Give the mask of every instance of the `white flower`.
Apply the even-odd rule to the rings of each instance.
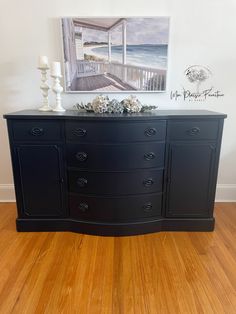
[[[92,102],[92,107],[94,112],[97,113],[104,113],[106,112],[108,108],[109,98],[107,96],[99,95],[100,96],[96,96]]]
[[[142,104],[141,103],[137,98],[136,96],[132,95],[130,95],[130,96],[122,101],[122,103],[126,111],[126,112],[131,113],[140,112],[142,108]]]

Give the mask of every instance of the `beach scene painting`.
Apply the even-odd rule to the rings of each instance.
[[[65,90],[67,92],[162,92],[166,90],[166,84],[168,53],[169,21],[168,17],[118,17],[75,18],[67,17],[62,19],[63,51],[64,56]]]

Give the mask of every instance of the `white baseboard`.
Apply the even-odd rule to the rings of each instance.
[[[217,185],[216,194],[216,202],[236,202],[236,184],[219,184]],[[0,202],[15,202],[15,198],[14,185],[12,184],[0,184]]]
[[[15,196],[14,185],[12,184],[0,184],[0,202],[15,202]]]
[[[236,184],[219,184],[217,185],[216,194],[216,202],[236,202]]]

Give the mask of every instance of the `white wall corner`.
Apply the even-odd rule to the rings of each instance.
[[[15,202],[15,196],[14,185],[12,184],[0,184],[0,202]]]
[[[236,202],[236,184],[218,184],[216,190],[216,202]]]

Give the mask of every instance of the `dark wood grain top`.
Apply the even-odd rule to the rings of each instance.
[[[150,112],[141,113],[125,114],[99,114],[83,112],[79,112],[75,110],[68,110],[62,113],[56,112],[44,112],[36,110],[23,110],[21,111],[5,114],[2,116],[6,119],[69,119],[92,120],[98,120],[102,119],[107,120],[126,120],[130,119],[135,120],[158,119],[185,118],[226,118],[227,116],[226,114],[205,110],[157,110]]]

